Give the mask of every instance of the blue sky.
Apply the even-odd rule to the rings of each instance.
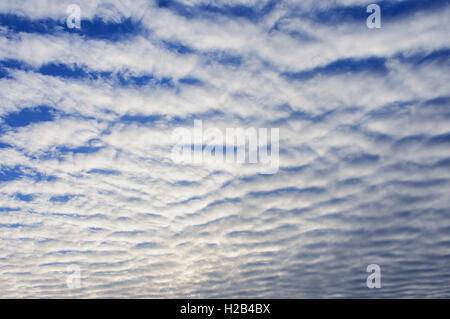
[[[449,0],[386,0],[378,2],[359,0],[312,1],[277,0],[41,1],[2,1],[0,8],[0,297],[98,297],[309,298],[450,297],[450,86]],[[177,164],[170,160],[173,130],[180,127],[191,129],[195,120],[202,120],[204,127],[280,128],[280,170],[274,175],[264,175],[252,164],[229,164],[214,168],[197,164]],[[382,289],[366,288],[366,266],[378,263],[382,274]],[[366,6],[372,2],[381,6],[382,28],[368,29]],[[81,7],[81,29],[68,29],[66,7],[73,2]],[[66,284],[68,266],[75,264],[81,268],[81,288],[69,289]]]

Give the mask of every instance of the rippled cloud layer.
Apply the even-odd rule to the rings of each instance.
[[[204,297],[208,298],[421,297],[450,297],[450,53],[449,0],[384,0],[376,3],[381,7],[381,28],[366,27],[368,0],[313,1],[275,0],[41,1],[27,1],[1,1],[0,12],[0,297]],[[261,174],[257,165],[232,163],[213,167],[196,163],[174,163],[170,156],[174,142],[170,137],[175,128],[192,129],[195,120],[202,120],[204,128],[279,128],[279,171],[275,174]],[[74,2],[81,8],[81,28],[68,28],[66,8]],[[368,264],[381,266],[381,289],[367,289]],[[80,271],[80,288],[67,285],[75,265]]]

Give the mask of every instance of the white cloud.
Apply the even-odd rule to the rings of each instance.
[[[0,142],[11,146],[0,149],[1,167],[14,170],[21,176],[0,183],[0,289],[6,297],[263,297],[374,296],[363,290],[355,290],[354,282],[369,263],[379,262],[392,270],[392,279],[403,283],[404,290],[387,289],[376,296],[426,296],[437,291],[419,272],[413,282],[401,274],[408,267],[433,265],[436,278],[449,278],[445,269],[450,221],[446,215],[449,206],[448,141],[430,143],[431,138],[448,133],[448,111],[437,103],[427,106],[427,101],[448,95],[449,76],[437,62],[408,63],[397,57],[399,53],[407,57],[448,49],[448,9],[419,13],[412,19],[396,20],[376,31],[352,24],[327,25],[290,16],[292,6],[304,13],[318,7],[317,1],[284,1],[272,12],[256,22],[224,15],[213,20],[201,17],[191,20],[152,5],[145,10],[144,33],[116,42],[83,38],[69,33],[44,34],[22,33],[0,38],[0,60],[15,59],[32,66],[33,70],[7,69],[11,78],[0,78],[0,117],[30,106],[47,105],[61,112],[52,122],[40,122],[18,128],[0,126]],[[192,128],[195,117],[202,117],[205,127],[280,127],[280,170],[276,175],[260,176],[258,166],[231,164],[215,170],[205,165],[176,165],[170,160],[171,132],[176,127]],[[387,74],[381,75],[366,71],[331,74],[323,72],[305,82],[283,76],[283,72],[305,71],[347,58],[362,59],[370,57],[386,58]],[[143,2],[115,1],[115,8],[97,0],[80,3],[85,20],[99,15],[106,21],[118,21],[120,16],[138,17]],[[33,19],[64,19],[64,2],[38,6],[36,1],[1,3],[0,13],[17,12]],[[95,80],[45,76],[36,71],[47,63],[75,64],[92,72],[112,72],[112,78]],[[120,85],[113,77],[118,73],[135,76],[151,74],[159,79],[172,78],[175,87]],[[76,263],[82,268],[81,290],[70,290],[65,286],[67,265]],[[223,2],[198,0],[185,5],[241,5],[263,7],[266,2],[237,0]],[[164,41],[178,41],[196,52],[182,55],[164,46]],[[241,58],[241,64],[229,65],[218,62],[213,53],[221,52]],[[146,123],[120,120],[124,115],[163,117]],[[322,8],[366,3],[342,0],[319,3]],[[205,85],[184,85],[176,82],[183,77],[199,78]],[[304,40],[287,35],[296,30],[312,38]],[[283,24],[280,32],[269,31],[280,18]],[[73,151],[81,147],[100,148],[87,153]],[[29,202],[20,200],[19,194],[33,196]],[[426,251],[433,251],[433,257],[424,258]]]

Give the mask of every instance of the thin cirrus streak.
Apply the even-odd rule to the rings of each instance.
[[[23,2],[3,1],[0,5],[0,297],[223,297],[261,298],[352,297],[365,298],[450,297],[450,144],[449,1],[380,1],[382,28],[370,30],[366,25],[368,1],[258,1],[254,0],[138,1],[76,1],[81,9],[81,30],[66,27],[66,7],[75,1],[34,1]],[[194,120],[202,120],[205,127],[279,128],[279,172],[263,176],[255,165],[231,163],[214,168],[196,163],[175,164],[170,158],[174,128],[192,128]],[[370,264],[381,265],[382,289],[366,288],[366,267]],[[70,265],[80,267],[80,287],[68,287],[66,280]]]

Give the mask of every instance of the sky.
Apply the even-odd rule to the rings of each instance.
[[[0,298],[450,298],[450,0],[328,0],[148,0],[78,0],[57,0],[0,1]],[[193,129],[194,120],[202,120],[204,128],[279,128],[279,170],[273,174],[261,174],[256,164],[230,163],[213,167],[199,163],[176,163],[169,157],[173,147],[172,132],[178,128]],[[381,289],[368,289],[366,267],[375,263],[381,268]],[[373,2],[381,7],[381,28],[367,28],[367,6]],[[81,10],[81,29],[68,27],[68,5],[77,4]],[[67,285],[74,268],[79,270],[79,287]]]

